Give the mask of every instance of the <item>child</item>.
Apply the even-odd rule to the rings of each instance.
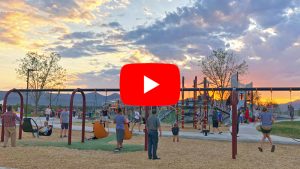
[[[174,123],[173,127],[172,127],[173,141],[174,143],[176,138],[177,142],[179,142],[179,128],[177,123]]]
[[[222,134],[222,133],[219,129],[218,113],[217,108],[216,107],[213,112],[212,118],[213,128],[211,134],[214,134],[215,129],[220,133],[218,134]]]
[[[141,133],[140,127],[141,129],[141,123],[142,117],[138,111],[134,111],[134,123],[133,123],[131,131],[133,131],[135,125],[138,124],[139,133],[140,131]]]
[[[51,128],[48,124],[48,123],[46,120],[44,123],[44,126],[39,129],[39,135],[48,135],[48,133]]]
[[[123,109],[119,108],[117,110],[117,115],[115,117],[114,122],[116,125],[116,134],[117,142],[117,146],[114,151],[117,152],[119,152],[123,147],[123,143],[125,132],[125,128],[124,124],[128,121],[124,115],[122,114],[122,110]]]

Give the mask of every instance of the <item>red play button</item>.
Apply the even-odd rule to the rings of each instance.
[[[180,92],[180,74],[177,65],[169,64],[145,63],[143,64],[128,64],[122,67],[121,71],[120,80],[120,92],[121,98],[123,103],[127,105],[146,106],[153,106],[172,105],[177,103],[179,98]]]

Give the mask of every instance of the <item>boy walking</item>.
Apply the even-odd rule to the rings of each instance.
[[[62,111],[62,112],[60,116],[61,130],[60,134],[60,138],[62,138],[62,134],[64,134],[63,138],[64,137],[68,137],[67,136],[66,134],[69,126],[69,113],[66,108]]]
[[[127,121],[125,117],[122,113],[122,109],[120,108],[118,108],[117,113],[116,117],[115,115],[114,123],[116,123],[116,132],[117,142],[117,146],[114,151],[117,152],[119,152],[123,147],[123,143],[125,131],[125,127],[124,125]]]

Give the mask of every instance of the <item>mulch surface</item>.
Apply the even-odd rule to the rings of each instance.
[[[27,169],[36,168],[46,169],[75,168],[106,168],[110,169],[125,168],[132,169],[165,168],[180,169],[185,168],[189,169],[194,168],[215,168],[219,169],[238,168],[260,168],[264,169],[269,168],[300,168],[300,145],[276,145],[276,151],[273,153],[270,152],[271,147],[266,144],[263,154],[257,150],[258,143],[238,143],[238,155],[236,160],[231,160],[231,142],[215,141],[184,139],[180,139],[180,142],[173,143],[171,137],[162,137],[159,142],[158,154],[161,160],[148,160],[146,151],[117,153],[106,151],[84,150],[79,150],[66,148],[52,147],[24,146],[19,142],[16,148],[9,147],[5,148],[0,147],[0,167]],[[35,140],[30,133],[23,133],[24,141],[42,141],[65,142],[67,145],[67,138],[59,139],[59,130],[54,130],[53,135],[49,137],[41,137]],[[135,144],[144,145],[144,136],[134,136],[134,138],[123,143],[126,144]],[[73,141],[80,141],[81,132],[73,131]],[[115,140],[110,143],[115,145]]]

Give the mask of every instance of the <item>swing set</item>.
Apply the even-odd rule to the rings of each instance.
[[[227,91],[231,92],[231,99],[230,103],[232,108],[232,159],[236,159],[237,151],[237,115],[238,95],[238,91],[300,91],[300,87],[276,87],[270,88],[266,87],[254,88],[199,88],[195,87],[193,88],[184,88],[180,90],[184,91],[202,91],[206,92],[211,91]],[[69,131],[68,132],[68,144],[71,145],[72,141],[72,117],[73,105],[74,97],[77,92],[80,92],[82,96],[82,108],[83,112],[82,123],[82,131],[81,142],[84,143],[85,139],[85,123],[86,105],[86,101],[85,92],[91,92],[95,91],[101,92],[105,91],[114,92],[119,92],[121,89],[82,89],[79,88],[75,89],[61,89],[61,91],[68,92],[72,92],[70,103]],[[58,89],[32,89],[28,90],[24,89],[12,89],[6,93],[3,103],[3,112],[5,112],[7,104],[7,99],[10,93],[17,93],[20,97],[21,104],[20,109],[20,117],[23,121],[23,96],[20,92],[26,92],[26,91],[30,92],[41,91],[47,92],[52,91],[58,91]],[[147,138],[148,133],[145,128],[145,150],[147,150],[147,144],[148,136]],[[22,139],[22,129],[23,127],[21,123],[19,130],[19,139]],[[147,120],[149,113],[149,107],[145,107],[146,116],[145,114],[145,120]],[[4,127],[2,124],[1,140],[3,143],[4,139]],[[206,125],[208,116],[206,112],[203,117]],[[131,135],[132,137],[132,132]]]

